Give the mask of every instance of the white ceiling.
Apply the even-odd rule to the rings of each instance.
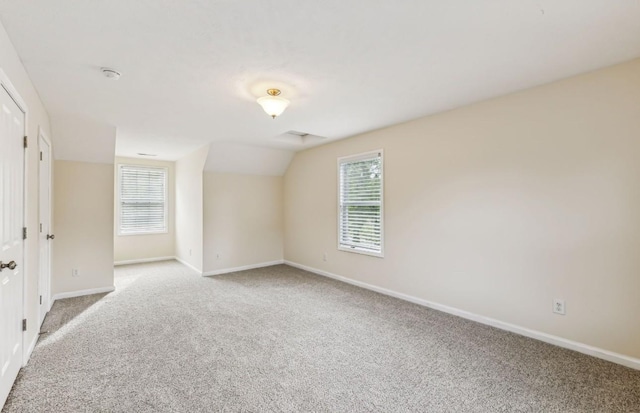
[[[247,145],[293,151],[426,115],[639,57],[640,53],[640,0],[631,0],[275,0],[111,0],[107,1],[47,0],[0,0],[0,16],[52,119],[57,158],[87,160],[104,157],[99,130],[117,128],[116,154],[135,157],[137,152],[158,154],[157,159],[173,160],[209,142],[225,143],[236,159]],[[291,104],[281,117],[271,120],[254,101],[270,87],[279,87]],[[291,130],[327,138],[306,141],[282,139],[282,135]],[[122,72],[120,81],[110,81],[99,73],[102,66],[112,67]],[[253,155],[247,151],[247,159],[257,162]]]

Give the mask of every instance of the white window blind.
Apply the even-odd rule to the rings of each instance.
[[[162,233],[167,231],[167,172],[166,168],[160,168],[126,165],[119,165],[119,234],[123,235],[134,234]]]
[[[383,255],[383,164],[382,151],[373,152],[339,159],[339,231],[338,249],[379,256]]]

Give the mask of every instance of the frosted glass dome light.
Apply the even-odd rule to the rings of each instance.
[[[279,97],[281,91],[278,89],[267,89],[268,96],[261,97],[257,99],[257,103],[261,105],[265,112],[273,118],[275,119],[276,117],[281,115],[288,106],[290,102],[286,99]]]

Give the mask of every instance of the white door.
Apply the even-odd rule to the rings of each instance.
[[[12,99],[4,88],[0,86],[0,232],[0,258],[2,269],[0,273],[0,407],[4,404],[22,363],[23,275],[23,164],[24,150],[23,145],[24,123],[24,114]]]
[[[40,264],[39,279],[39,326],[41,326],[50,307],[50,261],[51,248],[50,243],[54,236],[51,232],[51,204],[50,187],[51,183],[50,154],[50,147],[46,139],[40,134],[38,142],[40,159],[39,164],[39,213],[40,219],[39,238],[39,260]]]

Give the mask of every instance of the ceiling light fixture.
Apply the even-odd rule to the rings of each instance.
[[[268,89],[267,91],[268,95],[257,99],[257,103],[261,105],[265,112],[273,118],[275,119],[276,117],[281,115],[290,103],[287,99],[280,97],[281,91],[278,89]]]
[[[122,74],[116,70],[110,68],[102,67],[101,70],[105,77],[106,77],[112,80],[118,80]]]

